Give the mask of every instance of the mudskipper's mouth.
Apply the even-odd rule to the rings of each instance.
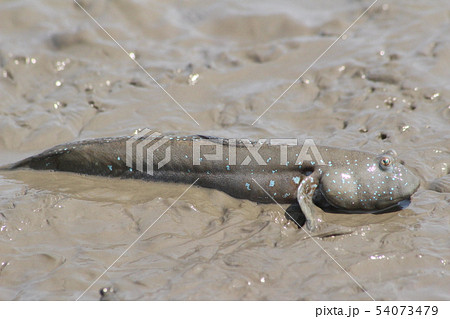
[[[390,202],[383,207],[378,207],[362,208],[358,207],[352,208],[348,208],[337,205],[332,202],[322,190],[320,186],[315,192],[313,200],[315,204],[321,208],[326,212],[335,213],[358,214],[366,214],[371,213],[375,214],[392,212],[400,210],[405,208],[409,205],[410,201],[411,194]],[[382,204],[379,201],[378,204]]]

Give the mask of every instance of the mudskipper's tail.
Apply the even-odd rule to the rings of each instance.
[[[119,176],[129,170],[125,163],[126,156],[125,147],[126,138],[108,138],[102,139],[88,140],[60,145],[33,156],[24,159],[18,162],[0,167],[0,170],[26,169],[64,171],[84,174],[106,176]]]
[[[9,170],[10,170],[14,168],[14,164],[7,164],[9,165],[0,166],[0,171]]]

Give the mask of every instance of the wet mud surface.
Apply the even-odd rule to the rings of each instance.
[[[24,171],[0,172],[0,300],[75,300],[143,233],[142,237],[82,296],[83,300],[361,300],[449,300],[450,124],[450,7],[448,1],[383,1],[376,4],[259,119],[260,115],[313,63],[372,2],[368,1],[286,1],[270,3],[229,1],[78,1],[187,111],[192,119],[72,1],[29,1],[2,2],[0,6],[0,165],[10,163],[62,143],[91,138],[128,135],[143,127],[166,133],[193,134],[254,139],[272,137],[313,138],[317,144],[376,152],[394,149],[421,181],[421,186],[404,210],[382,214],[325,214],[327,222],[354,228],[354,234],[313,240],[286,218],[282,209],[275,204],[263,205],[233,198],[216,190],[193,187],[164,214],[148,231],[144,232],[184,191],[187,186],[94,177],[65,173]]]

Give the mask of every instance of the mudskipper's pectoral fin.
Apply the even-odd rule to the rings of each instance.
[[[318,186],[318,179],[311,176],[309,176],[302,180],[297,191],[297,199],[301,209],[306,219],[306,226],[309,231],[314,232],[317,230],[319,224],[323,222],[323,212],[320,211],[318,207],[314,205],[312,199],[314,193]]]
[[[301,209],[306,218],[306,225],[308,230],[311,234],[311,236],[320,237],[324,237],[347,234],[354,232],[349,228],[341,226],[327,224],[324,220],[324,214],[322,210],[313,203],[313,196],[318,186],[319,179],[310,175],[301,182],[297,192],[297,199]]]

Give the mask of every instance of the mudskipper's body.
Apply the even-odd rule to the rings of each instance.
[[[59,146],[9,166],[10,169],[26,168],[73,172],[92,175],[150,180],[191,184],[198,178],[197,185],[221,190],[235,197],[263,203],[293,203],[298,202],[307,220],[307,225],[310,230],[315,230],[320,222],[318,208],[314,205],[331,207],[336,210],[362,213],[385,210],[410,197],[418,188],[419,180],[398,161],[394,151],[388,151],[379,155],[366,152],[303,144],[299,145],[290,142],[282,144],[284,140],[251,142],[247,140],[223,139],[200,136],[189,136],[181,137],[153,136],[108,138],[71,143]]]

